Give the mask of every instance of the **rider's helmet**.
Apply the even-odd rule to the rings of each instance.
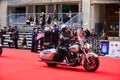
[[[61,30],[63,33],[66,29],[67,31],[67,27],[64,23],[62,26],[61,24]]]

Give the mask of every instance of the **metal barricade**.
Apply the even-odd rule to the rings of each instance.
[[[98,36],[93,36],[95,37],[92,36],[87,38],[88,43],[90,43],[92,45],[93,51],[97,53],[98,55],[101,54],[100,39],[100,37]]]

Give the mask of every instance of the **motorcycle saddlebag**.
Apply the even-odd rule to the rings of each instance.
[[[53,60],[54,57],[57,52],[56,49],[47,49],[40,52],[40,58],[43,60]]]

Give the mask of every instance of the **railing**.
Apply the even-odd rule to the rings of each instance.
[[[101,45],[100,40],[101,40],[100,36],[91,36],[87,38],[88,44],[89,42],[92,46],[93,51],[97,54],[101,54]]]
[[[79,0],[6,0],[9,2],[7,3],[11,5],[12,4],[24,4],[25,3],[30,4],[28,3],[32,4],[35,3],[39,3],[44,2],[42,3],[46,3],[50,2],[48,3],[53,2],[62,2],[69,1],[67,2],[72,1],[81,1]]]
[[[26,14],[21,14],[23,13],[19,14],[12,14],[8,15],[7,20],[8,18],[8,24],[25,24],[26,20]]]
[[[32,19],[34,19],[34,14],[37,18],[38,21],[40,21],[40,16],[41,14],[40,13],[20,13],[20,14],[11,14],[7,16],[7,20],[9,25],[11,25],[11,26],[13,25],[14,26],[14,25],[20,25],[23,26],[26,25],[27,18],[29,14],[32,17]],[[62,23],[66,23],[67,21],[72,20],[70,22],[75,20],[76,21],[77,20],[77,23],[79,19],[81,20],[80,18],[82,18],[82,17],[79,17],[80,15],[82,16],[81,13],[71,13],[73,18],[68,18],[69,15],[69,13],[57,13],[57,14],[54,14],[54,13],[49,13],[50,17],[51,17],[51,21],[53,25],[53,23],[57,23],[58,25]],[[68,19],[68,20],[60,21],[60,19],[62,17],[64,18],[67,17],[66,19]],[[45,19],[46,19],[46,15],[48,15],[46,13],[44,14],[45,15]],[[78,19],[74,19],[74,18],[79,17]],[[36,25],[36,24],[31,24],[31,25]],[[78,16],[76,16],[77,14],[79,14]],[[74,17],[75,15],[76,17]],[[38,23],[37,25],[39,25]],[[45,20],[46,21],[46,20]],[[76,22],[75,22],[76,23]]]
[[[100,44],[101,46],[100,41],[100,37],[99,36],[95,36],[93,37],[91,36],[87,39],[88,41],[92,46],[93,51],[97,54],[100,55],[101,55],[101,49]],[[32,40],[31,42],[32,36],[31,37],[32,33],[31,32],[27,33],[25,31],[25,33],[19,33],[19,37],[18,44],[20,49],[21,41],[21,39],[23,35],[24,34],[26,35],[27,43],[27,45],[26,49],[31,49]],[[4,45],[4,47],[8,47],[8,42],[9,38],[8,40],[9,37],[6,37],[4,43],[3,47]],[[38,46],[39,48],[39,45]]]

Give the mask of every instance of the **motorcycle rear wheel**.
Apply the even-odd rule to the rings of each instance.
[[[1,55],[3,51],[1,46],[0,48],[0,55]]]
[[[46,64],[50,67],[56,67],[58,65],[56,63],[52,63],[46,62]]]
[[[99,65],[99,59],[95,57],[91,56],[93,57],[89,57],[87,61],[87,58],[84,63],[84,67],[87,71],[92,72],[96,71],[98,69]],[[89,63],[88,61],[89,59]]]

